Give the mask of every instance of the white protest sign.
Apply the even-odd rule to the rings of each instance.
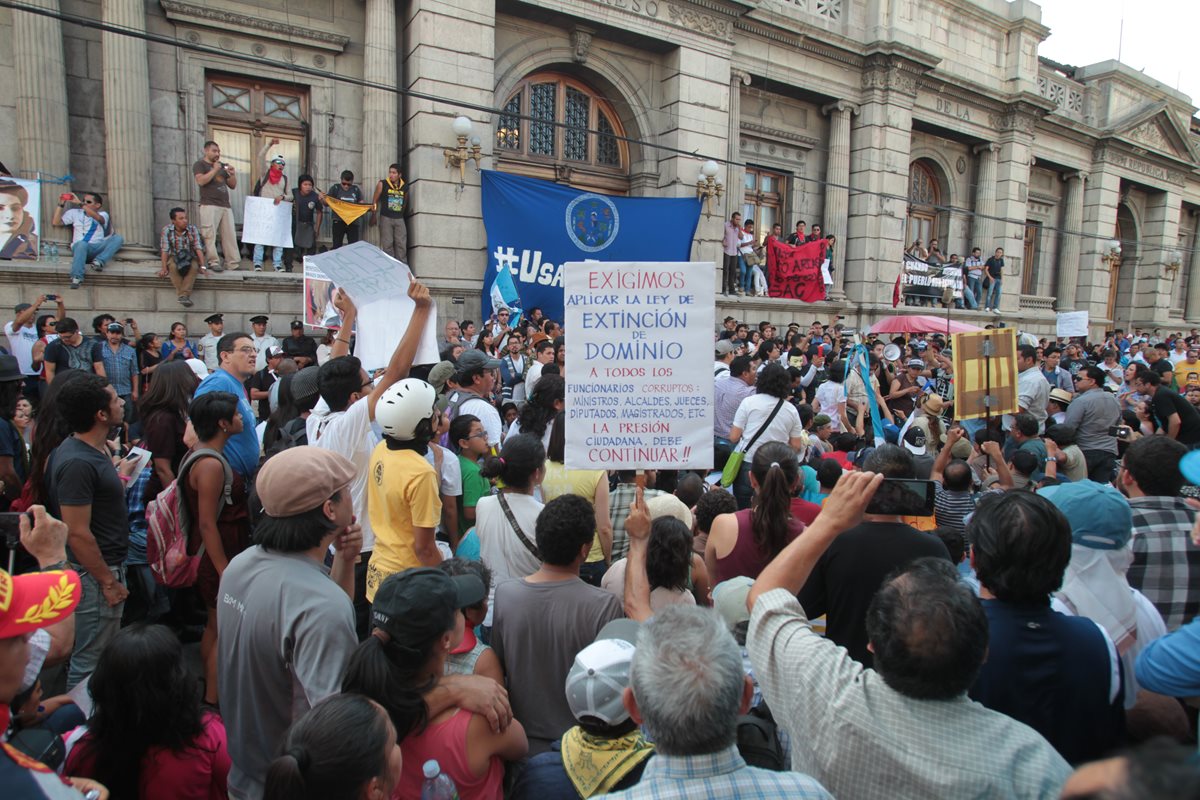
[[[368,371],[386,366],[406,329],[416,307],[407,294],[412,278],[409,268],[369,243],[361,241],[326,253],[305,258],[307,284],[309,275],[317,275],[343,290],[355,303],[358,313],[354,354]],[[430,364],[440,362],[436,306],[432,306],[413,364]],[[307,316],[310,301],[306,285],[305,296]],[[314,314],[327,313],[322,309]]]
[[[574,469],[710,469],[713,465],[713,396],[712,351],[715,322],[715,264],[709,263],[590,262],[564,263],[565,327],[570,335],[566,381],[566,467]]]
[[[306,326],[331,329],[339,329],[341,325],[340,313],[334,306],[332,301],[334,292],[337,287],[322,271],[312,263],[310,257],[305,257],[303,284],[304,289],[302,317]]]
[[[336,285],[345,289],[352,298],[377,298],[406,295],[411,274],[407,266],[368,242],[360,241],[306,259]]]
[[[289,248],[293,246],[291,230],[292,216],[292,203],[286,200],[276,204],[273,199],[253,196],[247,196],[244,203],[242,241],[246,243]]]
[[[1088,336],[1089,317],[1088,311],[1058,312],[1056,320],[1056,336],[1064,338]]]

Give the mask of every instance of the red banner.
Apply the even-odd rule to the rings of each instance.
[[[769,297],[797,299],[806,302],[824,301],[826,294],[820,266],[825,258],[826,241],[821,239],[798,246],[788,245],[773,238],[767,238],[767,256],[769,291]]]

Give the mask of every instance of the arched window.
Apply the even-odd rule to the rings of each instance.
[[[617,137],[625,135],[615,110],[602,95],[578,80],[559,73],[546,72],[531,75],[522,81],[505,100],[497,127],[495,153],[501,170],[617,193],[628,191],[628,147]]]
[[[930,240],[938,238],[939,232],[939,206],[941,205],[940,184],[930,164],[921,160],[911,163],[909,181],[909,205],[905,248],[918,239],[928,248]]]

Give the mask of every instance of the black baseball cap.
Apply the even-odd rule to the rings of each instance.
[[[124,333],[124,327],[121,323],[115,322],[110,322],[106,327],[107,332],[113,332]]]
[[[488,595],[481,578],[473,574],[451,576],[437,568],[419,567],[388,576],[377,589],[371,609],[372,623],[394,638],[403,639],[414,633],[425,633],[425,627],[450,612],[476,605]]]

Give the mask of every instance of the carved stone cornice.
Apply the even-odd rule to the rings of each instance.
[[[668,17],[671,23],[691,30],[700,34],[727,41],[732,41],[732,20],[705,13],[689,6],[667,3]]]
[[[735,20],[734,25],[735,30],[746,32],[768,40],[777,42],[793,48],[800,48],[805,37],[801,34],[791,34],[767,25],[754,22],[743,17]]]
[[[1113,173],[1111,169],[1105,170],[1104,165],[1111,165],[1147,178],[1152,182],[1169,183],[1176,186],[1186,186],[1189,173],[1183,170],[1170,168],[1147,158],[1140,158],[1130,152],[1110,139],[1094,147],[1092,157],[1093,163],[1099,165],[1101,170]]]
[[[280,22],[258,16],[251,16],[195,3],[183,2],[179,0],[159,0],[167,18],[175,23],[215,29],[225,33],[236,32],[258,37],[275,39],[294,44],[301,44],[341,54],[350,42],[350,37],[313,28]]]
[[[861,85],[864,90],[880,90],[897,92],[915,99],[918,89],[921,76],[931,67],[901,55],[889,52],[876,52],[865,55],[861,76]]]
[[[797,133],[793,130],[786,130],[773,128],[757,123],[747,122],[743,120],[740,126],[742,133],[749,133],[771,139],[787,141],[802,145],[809,150],[822,142],[816,138]]]

